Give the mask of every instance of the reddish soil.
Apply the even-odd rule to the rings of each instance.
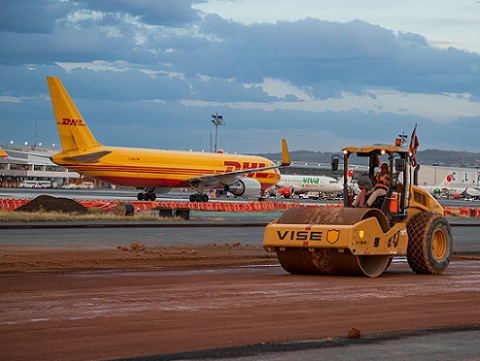
[[[140,242],[133,242],[130,247],[120,246],[115,249],[43,249],[35,248],[34,250],[27,246],[22,247],[16,246],[2,246],[0,250],[0,273],[49,272],[79,271],[118,270],[164,270],[182,268],[204,269],[210,267],[220,267],[261,264],[267,263],[274,264],[278,263],[275,256],[267,253],[259,247],[237,244],[211,245],[194,248],[167,247],[163,248],[144,247]]]
[[[289,275],[278,266],[275,258],[267,257],[264,250],[231,246],[218,247],[146,249],[140,244],[133,244],[127,249],[86,251],[82,250],[34,250],[2,247],[0,261],[0,359],[71,360],[109,359],[169,353],[277,341],[322,339],[340,336],[346,337],[355,328],[356,337],[423,328],[480,324],[480,265],[477,259],[455,258],[445,274],[440,276],[414,275],[404,260],[395,261],[386,273],[377,278]]]

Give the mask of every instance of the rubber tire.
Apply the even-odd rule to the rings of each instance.
[[[133,216],[135,211],[134,206],[132,204],[128,203],[126,203],[125,206],[125,216]]]
[[[149,196],[149,200],[151,201],[155,201],[156,199],[157,198],[155,193],[150,193]]]
[[[450,225],[443,215],[432,212],[423,212],[414,216],[407,224],[407,230],[409,239],[407,250],[407,260],[411,269],[418,274],[440,274],[448,267],[452,253],[452,234]]]
[[[144,200],[144,193],[138,193],[137,196],[137,200],[142,201],[140,200]]]

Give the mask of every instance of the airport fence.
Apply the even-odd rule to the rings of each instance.
[[[195,202],[167,201],[136,201],[126,202],[118,200],[83,200],[73,199],[78,203],[87,208],[92,208],[107,211],[112,211],[120,203],[128,203],[132,205],[136,212],[148,212],[163,209],[189,209],[192,211],[207,211],[230,212],[277,212],[296,207],[321,207],[325,206],[334,207],[343,207],[339,203],[323,204],[292,202],[262,201],[240,202],[205,202],[207,203]],[[450,216],[456,216],[480,218],[480,207],[454,207],[444,206],[445,215]],[[0,198],[0,210],[14,210],[31,201],[31,199],[22,199]]]
[[[296,202],[255,201],[247,202],[208,202],[204,203],[200,202],[164,201],[131,201],[127,202],[118,200],[79,200],[74,198],[73,200],[89,209],[92,208],[107,211],[113,211],[119,203],[127,203],[132,205],[136,212],[147,212],[162,209],[187,209],[201,211],[238,212],[257,212],[280,211],[295,207],[306,206]],[[14,210],[31,201],[31,199],[18,199],[0,198],[0,209],[7,210]],[[314,204],[308,205],[314,207],[321,206]],[[337,203],[330,206],[340,206]]]

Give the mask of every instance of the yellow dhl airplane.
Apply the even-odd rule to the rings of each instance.
[[[224,189],[238,196],[251,197],[263,194],[266,189],[276,184],[280,179],[279,167],[288,166],[290,162],[286,141],[282,138],[282,164],[278,165],[263,157],[255,156],[179,151],[113,147],[101,145],[93,136],[75,105],[59,79],[54,77],[47,77],[48,84],[63,152],[52,155],[51,160],[58,165],[111,184],[126,186],[133,186],[146,192],[136,195],[139,200],[156,200],[155,188],[159,193],[167,193],[173,188],[192,187],[198,192],[190,195],[190,201],[208,202],[208,195],[202,192],[206,189]]]

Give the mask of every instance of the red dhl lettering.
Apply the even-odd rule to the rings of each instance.
[[[74,126],[86,126],[82,119],[77,119],[63,118],[61,124],[61,125]]]
[[[227,167],[226,172],[231,172],[235,170],[236,171],[241,170],[241,165],[239,162],[233,161],[224,161],[224,166],[226,166]]]
[[[246,177],[253,178],[267,178],[269,177],[269,173],[262,173],[258,172],[256,173],[251,173],[246,175]]]
[[[243,165],[243,169],[247,169],[262,168],[266,167],[266,164],[264,163],[258,163],[254,162],[250,163],[248,162],[244,162]]]
[[[224,161],[224,166],[226,166],[227,167],[226,172],[245,170],[251,169],[262,168],[266,167],[266,163],[248,162],[243,162],[243,164],[239,162],[235,161]]]

